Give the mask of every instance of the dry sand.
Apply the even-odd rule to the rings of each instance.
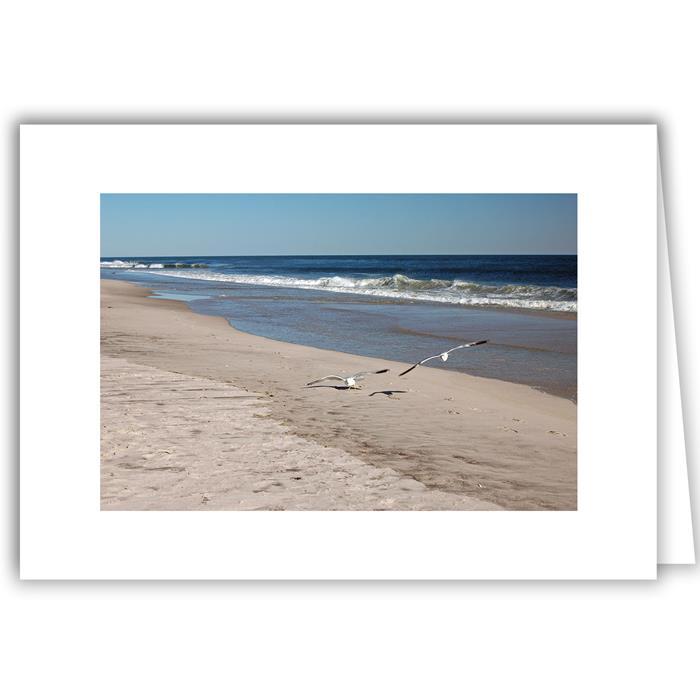
[[[295,345],[240,333],[223,318],[195,314],[182,302],[149,298],[149,290],[123,282],[102,280],[102,443],[101,508],[113,510],[274,509],[294,510],[457,509],[546,509],[571,510],[576,508],[576,404],[523,386],[429,367],[419,367],[404,378],[397,377],[405,364]],[[366,378],[360,391],[325,386],[305,387],[306,382],[321,375],[387,367],[391,373]]]

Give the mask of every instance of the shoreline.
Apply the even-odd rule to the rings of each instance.
[[[534,309],[444,304],[422,300],[404,300],[337,292],[322,300],[329,305],[347,306],[356,303],[368,308],[385,307],[391,312],[396,307],[415,308],[420,313],[432,313],[431,308],[438,315],[449,311],[458,325],[462,311],[471,322],[487,324],[493,330],[484,332],[485,337],[496,329],[497,334],[506,332],[500,352],[511,350],[517,352],[551,353],[555,363],[561,363],[567,352],[548,345],[546,339],[542,347],[532,343],[519,346],[513,337],[507,337],[509,328],[522,324],[526,318],[556,323],[561,321],[577,323],[577,313],[546,311]],[[198,297],[197,287],[189,287],[185,293],[177,289],[180,278],[157,275],[148,280],[148,275],[141,274],[138,279],[128,280],[121,276],[114,279],[134,284],[161,299],[172,293],[174,298],[181,298],[194,313],[223,317],[236,329],[256,336],[301,346],[332,350],[348,354],[360,355],[372,359],[382,357],[380,344],[375,343],[370,347],[347,336],[340,342],[329,343],[318,333],[298,334],[302,327],[285,326],[287,332],[281,332],[275,324],[264,327],[252,326],[245,313],[239,319],[234,310],[216,307],[218,295],[233,299],[237,296],[235,287],[226,288],[227,294],[212,294],[210,289]],[[545,376],[540,369],[533,372],[501,371],[500,359],[488,367],[464,365],[459,357],[457,362],[438,367],[442,371],[468,374],[527,386],[546,394],[562,397],[577,403],[576,373],[561,375],[563,364],[557,364],[555,375]],[[420,343],[426,337],[440,338],[440,342],[450,344],[452,339],[430,331],[399,327],[401,322],[397,317],[387,329],[388,335],[395,334],[418,338]],[[393,360],[410,364],[414,361],[400,352],[389,352]],[[240,293],[244,299],[249,296],[252,286],[241,284]],[[423,348],[424,356],[431,354],[431,348]],[[319,290],[306,290],[307,293],[323,293]],[[453,345],[461,341],[455,335]],[[491,347],[500,345],[497,339]],[[202,306],[206,303],[210,304],[209,309]],[[195,303],[186,297],[191,295]]]
[[[264,406],[263,415],[251,407],[244,415],[250,430],[264,421],[283,429],[285,439],[301,440],[294,455],[288,452],[281,464],[318,449],[335,451],[334,463],[352,464],[347,473],[371,475],[402,486],[380,488],[381,493],[397,492],[375,501],[363,497],[364,486],[350,499],[345,491],[321,496],[314,484],[290,501],[278,493],[251,500],[266,510],[278,505],[286,509],[413,509],[576,509],[576,405],[570,401],[518,384],[425,367],[401,380],[397,375],[407,364],[308,347],[248,334],[234,328],[225,318],[194,313],[184,302],[149,297],[150,289],[134,283],[102,279],[102,350],[105,372],[154,372],[152,403],[169,406],[167,384],[175,379],[195,382],[186,402],[189,414],[214,404],[194,395],[204,390],[197,382],[214,383],[207,388],[221,392],[228,386],[245,396],[237,401]],[[103,440],[118,448],[103,458],[103,507],[134,508],[133,499],[105,503],[105,487],[119,470],[121,480],[145,475],[150,479],[172,477],[172,469],[151,470],[146,459],[138,469],[124,461],[116,435],[122,427],[103,422]],[[390,374],[365,379],[363,391],[341,391],[332,386],[305,387],[306,382],[323,374],[368,369],[377,364],[390,369]],[[205,420],[203,431],[186,441],[187,459],[196,461],[199,448],[209,438],[224,446],[226,435],[207,435]],[[103,404],[110,409],[115,387],[103,378]],[[152,440],[164,433],[157,411],[148,419],[154,422]],[[234,503],[224,507],[209,495],[201,508],[235,507]],[[133,386],[130,401],[139,402],[140,382]]]
[[[577,320],[578,311],[568,311],[552,310],[494,304],[463,304],[432,301],[427,299],[412,299],[379,295],[367,295],[351,291],[332,291],[324,290],[328,293],[342,297],[347,296],[358,296],[363,303],[380,305],[385,304],[393,304],[446,305],[469,310],[479,310],[528,315],[546,318],[557,318],[569,320]],[[152,274],[157,277],[171,278],[177,280],[187,280],[196,282],[198,278],[190,278],[164,273],[135,269],[134,271],[143,274]],[[325,291],[321,289],[295,287],[281,287],[281,289],[303,289],[307,291]],[[137,281],[127,282],[148,288],[148,284]],[[244,287],[253,287],[257,285],[231,282],[229,284],[239,284]],[[268,284],[264,288],[273,290],[279,288]],[[127,269],[116,268],[117,272],[125,273]],[[100,268],[103,273],[111,268]],[[119,281],[128,281],[120,279]]]

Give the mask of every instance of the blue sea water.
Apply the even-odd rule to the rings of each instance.
[[[102,259],[102,268],[113,269],[148,270],[150,274],[218,283],[231,283],[280,288],[321,289],[329,292],[352,293],[386,298],[477,306],[488,306],[559,311],[576,311],[576,256],[259,256],[255,257],[222,257]]]
[[[183,257],[102,258],[101,265],[102,278],[123,279],[148,286],[158,296],[183,300],[196,312],[224,316],[239,330],[280,340],[376,357],[412,362],[466,341],[488,338],[489,344],[452,356],[444,368],[524,383],[570,398],[576,396],[577,256],[489,256],[335,256]]]

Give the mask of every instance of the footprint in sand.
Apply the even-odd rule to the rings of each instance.
[[[515,432],[513,433],[518,433],[519,431],[513,428],[505,426],[500,426],[504,431]]]
[[[566,437],[567,435],[566,433],[562,433],[557,431],[551,430],[548,431],[548,433],[553,435],[561,437]]]

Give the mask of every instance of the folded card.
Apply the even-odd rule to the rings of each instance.
[[[32,126],[21,127],[22,416],[21,569],[24,578],[456,579],[539,578],[655,578],[657,563],[657,247],[665,250],[657,216],[657,139],[654,125],[132,125]],[[687,478],[676,431],[659,498],[682,505],[660,542],[660,562],[688,559]],[[670,395],[678,423],[677,374]]]

